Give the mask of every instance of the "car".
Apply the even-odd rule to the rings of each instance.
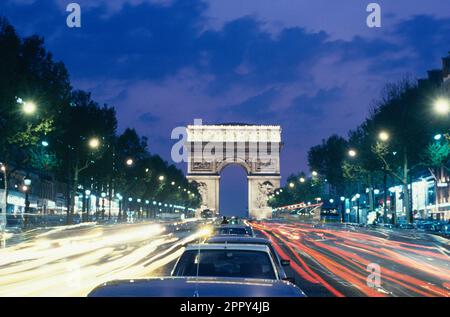
[[[409,223],[401,223],[397,226],[401,229],[406,229],[410,230],[411,229],[415,229],[414,225]]]
[[[448,224],[443,225],[443,226],[440,232],[441,234],[447,237],[450,236],[450,223]]]
[[[241,224],[237,225],[238,224],[225,224],[215,228],[215,234],[220,235],[240,235],[255,236],[254,232],[251,226],[249,226]]]
[[[271,254],[270,249],[265,245],[226,244],[191,244],[186,246],[185,251],[178,260],[172,272],[171,276],[218,277],[250,278],[257,279],[280,280],[281,278],[276,267],[275,261]]]
[[[290,259],[282,259],[275,250],[270,240],[266,238],[260,237],[241,236],[221,235],[217,235],[209,238],[204,243],[215,244],[225,244],[223,243],[232,244],[245,244],[266,245],[269,249],[272,257],[275,261],[276,266],[280,277],[285,280],[292,281],[294,280],[287,277],[285,272],[284,267],[290,265]]]
[[[214,277],[155,277],[152,278],[117,280],[104,283],[93,289],[88,295],[88,297],[182,297],[186,298],[193,297],[300,297],[306,297],[303,291],[296,286],[288,282],[280,280],[273,280]]]
[[[214,214],[213,211],[212,211],[208,209],[205,209],[201,211],[201,218],[207,219],[210,218],[214,218]]]

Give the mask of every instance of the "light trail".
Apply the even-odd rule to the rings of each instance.
[[[74,227],[56,228],[44,233],[31,235],[31,239],[0,250],[0,296],[84,296],[95,287],[107,281],[115,279],[147,277],[152,276],[152,272],[167,265],[177,259],[183,250],[185,244],[204,237],[209,232],[204,229],[196,231],[173,234],[166,233],[163,225],[152,223],[142,223],[138,224],[123,224],[111,226],[86,225]]]
[[[335,226],[331,228],[304,223],[286,223],[264,222],[259,224],[253,223],[254,228],[274,241],[274,246],[283,257],[291,257],[292,269],[299,275],[303,282],[298,283],[300,287],[309,283],[320,285],[334,296],[340,296],[344,294],[348,296],[354,296],[358,294],[369,296],[403,295],[412,296],[435,296],[450,297],[450,258],[447,253],[448,241],[439,244],[434,239],[427,235],[418,233],[408,236],[402,232],[398,234],[357,228],[349,232],[345,227]],[[367,266],[374,263],[381,267],[381,287],[372,287],[367,284],[368,271]]]

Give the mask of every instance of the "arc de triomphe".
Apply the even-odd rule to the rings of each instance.
[[[219,199],[220,173],[227,165],[234,164],[242,166],[247,173],[248,185],[248,208],[249,216],[259,219],[270,218],[272,214],[272,210],[267,203],[269,195],[280,185],[281,126],[249,125],[232,124],[230,125],[191,125],[187,126],[188,180],[197,182],[202,198],[201,210],[209,209],[217,213],[220,212]]]

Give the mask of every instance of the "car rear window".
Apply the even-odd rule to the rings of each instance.
[[[247,235],[249,234],[247,230],[244,228],[218,228],[217,232],[219,233],[217,234],[228,235]]]
[[[191,250],[184,253],[180,259],[174,271],[174,276],[190,276],[225,277],[255,278],[272,279],[276,279],[272,264],[267,253],[258,251],[236,250],[201,250],[200,252],[196,250]]]

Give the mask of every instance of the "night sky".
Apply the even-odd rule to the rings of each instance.
[[[95,100],[116,107],[120,130],[132,126],[149,138],[149,149],[170,161],[171,129],[192,123],[194,118],[202,118],[205,123],[238,122],[281,125],[283,129],[282,176],[306,169],[306,153],[309,148],[334,133],[345,136],[348,130],[357,126],[365,117],[386,83],[405,78],[424,77],[429,69],[440,67],[440,58],[450,52],[450,1],[436,0],[412,0],[378,1],[382,8],[382,28],[371,29],[366,26],[366,4],[376,1],[351,0],[328,1],[278,0],[103,0],[99,1],[25,0],[1,0],[0,15],[7,17],[22,37],[35,33],[45,37],[47,48],[68,67],[74,87],[91,91]],[[226,171],[221,197],[228,202],[223,211],[246,210],[246,184],[243,172],[234,168]],[[82,10],[82,27],[70,29],[66,25],[66,4],[78,1]],[[230,200],[237,192],[244,194]]]

